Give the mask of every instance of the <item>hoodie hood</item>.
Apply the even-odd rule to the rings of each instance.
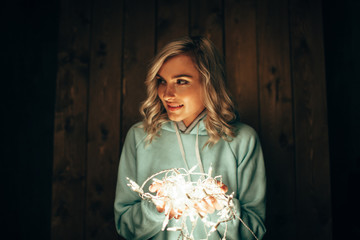
[[[191,123],[187,129],[185,126],[182,122],[175,122],[178,126],[182,133],[187,134],[196,135],[197,133],[201,136],[207,136],[208,134],[205,125],[204,120],[205,120],[207,116],[206,112],[203,112],[195,119],[193,123]],[[164,130],[172,132],[176,132],[174,124],[174,121],[169,121],[165,123],[164,123],[161,128]],[[183,125],[186,129],[185,128],[185,132],[182,128],[181,125]],[[197,125],[199,125],[199,133],[197,130]]]

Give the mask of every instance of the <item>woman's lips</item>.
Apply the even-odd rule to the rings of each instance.
[[[181,104],[170,104],[172,105],[167,104],[168,108],[168,110],[172,111],[176,111],[180,109],[185,105]]]

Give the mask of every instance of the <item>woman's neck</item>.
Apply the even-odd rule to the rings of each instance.
[[[206,114],[207,112],[205,108],[188,126],[187,127],[183,121],[176,122],[176,123],[178,127],[181,132],[187,134],[191,132],[191,131],[198,123]]]

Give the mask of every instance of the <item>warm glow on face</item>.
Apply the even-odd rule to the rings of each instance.
[[[158,83],[158,95],[162,102],[167,112],[169,119],[176,121],[183,121],[186,126],[189,126],[194,119],[203,111],[205,107],[203,103],[203,90],[200,78],[200,74],[190,57],[186,55],[178,55],[171,58],[164,62],[157,75]]]

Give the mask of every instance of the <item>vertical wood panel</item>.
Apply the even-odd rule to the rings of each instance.
[[[267,211],[267,226],[268,230],[267,239],[293,239],[295,234],[295,189],[296,191],[295,178],[294,147],[292,104],[292,93],[290,71],[290,64],[288,18],[288,5],[286,0],[278,0],[274,1],[258,0],[258,11],[257,15],[258,33],[258,50],[259,56],[258,63],[260,86],[260,127],[267,172],[268,186],[267,202],[268,206]]]
[[[228,84],[238,106],[241,121],[249,124],[257,130],[259,130],[259,107],[257,60],[256,37],[256,1],[254,0],[237,1],[233,0],[227,0],[225,3],[225,35],[226,63],[228,78]]]
[[[123,1],[119,0],[93,0],[93,15],[91,39],[91,54],[89,96],[88,133],[88,149],[87,172],[85,225],[85,239],[115,239],[117,236],[114,224],[113,202],[115,197],[114,191],[116,182],[118,162],[120,149],[120,125],[121,73],[122,43]]]
[[[52,239],[83,239],[84,221],[85,170],[86,160],[87,110],[89,58],[89,35],[90,11],[91,7],[87,1],[70,1],[64,0],[61,2],[59,36],[58,63],[58,71],[56,88],[56,96],[54,142],[53,188],[52,213]]]
[[[193,36],[201,35],[206,37],[210,39],[215,45],[221,54],[223,54],[223,26],[224,22],[223,17],[223,6],[222,1],[216,0],[200,0],[198,1],[190,1],[190,29],[190,35]]]
[[[123,122],[122,127],[122,139],[124,139],[129,128],[135,123],[141,120],[139,109],[141,102],[145,100],[146,96],[146,92],[144,83],[149,63],[155,52],[155,3],[153,0],[149,1],[137,1],[126,0],[126,14],[124,40],[124,52],[123,93],[122,91],[123,99],[122,118]]]
[[[166,45],[168,42],[174,39],[185,36],[189,34],[189,0],[157,0],[157,10],[158,14],[157,19],[157,49],[159,49]]]
[[[291,28],[292,60],[292,68],[294,88],[294,93],[296,148],[297,212],[297,223],[298,229],[297,239],[331,239],[331,222],[330,189],[328,135],[325,75],[321,5],[321,1],[306,1],[290,0]]]
[[[52,239],[117,239],[113,218],[113,203],[118,162],[122,143],[130,126],[140,120],[139,106],[146,96],[144,82],[148,65],[156,50],[162,47],[169,41],[185,35],[205,35],[213,41],[219,50],[225,52],[227,67],[228,83],[240,111],[241,119],[255,128],[260,134],[265,157],[268,183],[266,224],[268,231],[264,239],[331,239],[330,193],[324,70],[322,39],[321,0],[315,2],[294,0],[224,0],[220,1],[130,0],[93,0],[93,7],[89,2],[61,0],[61,6],[55,126],[52,232]],[[90,36],[90,21],[92,25]]]

